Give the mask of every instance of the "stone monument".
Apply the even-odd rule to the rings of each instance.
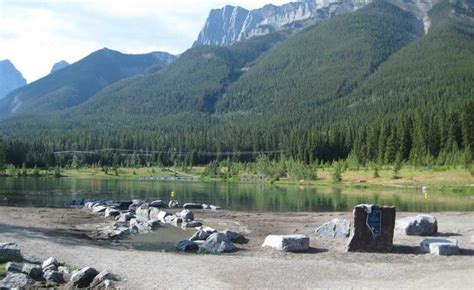
[[[396,214],[396,208],[392,206],[391,207],[371,205],[359,205],[355,207],[353,212],[354,216],[353,227],[349,241],[347,251],[376,252],[391,252],[393,245],[393,239]]]

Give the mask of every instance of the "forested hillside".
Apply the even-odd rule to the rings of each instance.
[[[192,48],[167,68],[147,75],[126,79],[105,88],[81,105],[50,115],[19,115],[0,123],[0,132],[6,136],[7,162],[18,166],[24,162],[29,166],[68,165],[75,156],[85,163],[97,163],[113,165],[130,164],[128,155],[112,151],[90,154],[53,155],[53,151],[74,150],[90,150],[106,148],[127,149],[141,153],[140,163],[170,164],[177,162],[204,164],[216,159],[252,160],[255,155],[248,152],[276,152],[270,156],[284,155],[308,163],[349,158],[355,164],[398,164],[405,162],[416,165],[471,164],[474,145],[474,31],[472,12],[463,5],[443,2],[430,12],[432,26],[425,36],[421,24],[409,13],[380,0],[351,14],[342,15],[311,27],[293,36],[274,34],[242,42],[226,48],[206,46]]]
[[[64,109],[75,106],[83,102],[103,88],[121,79],[144,73],[149,69],[153,67],[157,67],[162,68],[169,64],[175,57],[166,53],[152,53],[140,55],[131,55],[123,54],[119,52],[104,48],[65,68],[55,72],[33,83],[12,92],[2,100],[0,102],[0,117],[4,117],[9,114],[16,113],[47,113],[52,111]]]

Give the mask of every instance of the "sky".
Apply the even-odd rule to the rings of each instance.
[[[127,53],[145,53],[153,51],[163,51],[178,54],[190,48],[202,28],[211,9],[220,8],[228,4],[241,6],[248,9],[254,9],[270,3],[277,5],[291,2],[291,0],[129,0],[0,0],[0,60],[10,59],[17,68],[30,83],[48,74],[55,63],[63,59],[72,64],[94,51],[105,47]]]

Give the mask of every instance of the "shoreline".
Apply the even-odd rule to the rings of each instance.
[[[474,244],[469,240],[474,233],[474,212],[448,212],[434,213],[439,222],[439,236],[445,238],[449,237],[457,239],[462,250],[460,255],[445,257],[417,253],[416,249],[423,237],[394,235],[394,252],[388,254],[366,253],[345,253],[346,240],[328,240],[315,238],[314,233],[316,227],[334,218],[351,218],[350,212],[264,213],[233,211],[221,211],[213,212],[195,211],[196,217],[208,225],[220,230],[227,228],[243,233],[250,241],[247,245],[239,246],[240,250],[234,253],[215,256],[209,255],[151,252],[116,247],[95,242],[88,236],[106,223],[111,223],[100,216],[80,209],[34,208],[0,207],[0,240],[17,242],[26,255],[37,255],[44,259],[54,255],[71,265],[94,265],[120,275],[122,279],[117,286],[128,288],[190,288],[225,288],[298,287],[313,288],[317,287],[344,288],[350,287],[361,288],[370,280],[371,287],[382,288],[439,288],[466,287],[474,274]],[[295,233],[309,235],[312,249],[309,253],[283,253],[260,247],[267,234],[291,234]],[[411,213],[399,212],[396,218],[415,215]],[[189,231],[190,237],[194,231]]]

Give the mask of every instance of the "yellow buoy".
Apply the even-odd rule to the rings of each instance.
[[[173,191],[172,193],[171,191],[171,197],[173,197],[173,199],[176,195],[177,194]]]

